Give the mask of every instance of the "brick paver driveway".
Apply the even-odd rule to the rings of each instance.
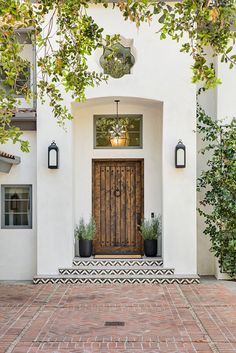
[[[90,353],[94,352],[105,353],[137,352],[156,353],[208,353],[212,352],[231,353],[236,352],[236,295],[222,284],[217,283],[207,283],[199,285],[55,285],[18,285],[0,284],[0,353]]]

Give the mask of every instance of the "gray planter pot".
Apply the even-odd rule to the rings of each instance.
[[[157,240],[144,240],[144,252],[147,257],[156,257],[157,255]]]
[[[79,249],[80,257],[90,257],[92,256],[93,242],[92,240],[91,240],[84,239],[79,241]]]

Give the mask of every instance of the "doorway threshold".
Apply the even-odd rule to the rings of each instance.
[[[94,256],[95,259],[138,259],[142,258],[142,255],[136,254],[133,255],[129,254],[131,255],[125,254],[103,254],[99,255],[99,254]]]

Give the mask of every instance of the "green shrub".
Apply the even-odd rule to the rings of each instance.
[[[198,105],[197,116],[197,130],[201,135],[201,137],[205,144],[205,148],[200,151],[203,155],[207,153],[207,167],[201,173],[198,179],[198,191],[201,191],[203,197],[200,202],[199,212],[204,218],[205,224],[205,228],[203,233],[209,237],[212,245],[210,249],[218,260],[221,271],[226,272],[233,278],[236,274],[236,180],[236,119],[234,118],[226,124],[221,121],[216,121],[207,115],[202,108]]]
[[[139,227],[141,235],[144,240],[156,240],[161,234],[161,220],[160,215],[157,217],[155,217],[150,219],[146,219],[142,220],[140,227]]]
[[[83,218],[80,219],[79,226],[76,226],[74,233],[76,238],[77,238],[80,240],[93,240],[96,233],[96,225],[95,221],[93,217],[90,217],[90,219],[88,223],[87,224],[85,223]]]

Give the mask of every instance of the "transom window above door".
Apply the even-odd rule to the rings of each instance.
[[[126,115],[119,115],[119,118],[117,119],[116,115],[94,115],[94,148],[121,148],[125,149],[132,148],[142,148],[142,137],[143,133],[142,128],[142,122],[143,118],[142,115],[137,115],[130,114]]]

